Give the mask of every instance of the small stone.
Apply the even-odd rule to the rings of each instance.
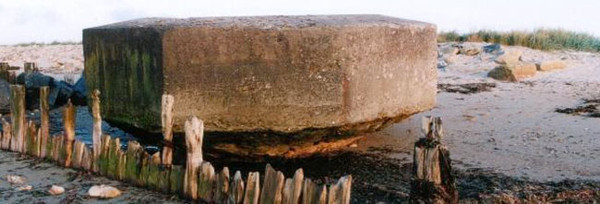
[[[52,186],[49,190],[48,192],[52,195],[59,195],[63,193],[64,193],[65,189],[64,188],[60,186],[52,185]]]
[[[8,175],[7,177],[7,181],[12,184],[24,184],[25,182],[25,178],[20,176],[14,175]]]
[[[23,185],[25,186],[20,186],[16,189],[19,191],[28,191],[32,190],[32,186],[28,185]]]
[[[507,50],[503,52],[505,53],[497,57],[494,61],[495,62],[498,64],[503,65],[512,65],[519,64],[522,53],[522,51],[513,49],[509,49],[511,50]]]
[[[105,185],[95,185],[90,188],[88,192],[89,196],[97,198],[113,198],[117,197],[121,195],[121,191],[111,186]]]

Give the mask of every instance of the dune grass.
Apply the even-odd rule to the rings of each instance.
[[[487,30],[482,30],[477,32],[462,34],[460,34],[454,31],[448,32],[442,32],[438,34],[438,42],[481,42],[498,43],[506,45],[512,45],[528,47],[530,48],[544,50],[555,50],[568,49],[582,51],[600,52],[600,38],[594,36],[586,33],[581,33],[559,29],[538,29],[531,32],[517,31],[503,32]]]

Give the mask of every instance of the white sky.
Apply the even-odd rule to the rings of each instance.
[[[370,0],[366,1],[346,0],[305,0],[295,1],[273,0],[248,0],[244,1],[222,0],[213,1],[195,0],[92,0],[0,0],[0,44],[11,44],[25,42],[81,41],[81,29],[132,19],[146,17],[177,17],[228,16],[267,15],[345,14],[380,14],[423,21],[436,24],[441,31],[455,30],[461,32],[466,32],[481,29],[510,30],[530,30],[541,27],[566,29],[585,32],[600,36],[600,0]]]

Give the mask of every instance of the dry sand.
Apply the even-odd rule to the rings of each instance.
[[[592,189],[600,190],[600,140],[596,139],[600,134],[600,118],[587,117],[554,112],[556,108],[575,107],[582,104],[584,99],[600,99],[600,54],[568,51],[545,52],[521,47],[509,47],[523,51],[522,61],[531,62],[561,59],[568,61],[567,69],[548,72],[538,72],[536,76],[516,83],[499,82],[486,77],[487,72],[495,66],[493,54],[484,53],[474,56],[457,55],[454,62],[438,73],[439,84],[492,83],[496,85],[491,90],[469,94],[451,93],[440,90],[436,107],[376,133],[367,134],[365,138],[358,142],[358,147],[351,147],[332,155],[322,155],[290,161],[273,161],[275,168],[282,169],[289,177],[297,167],[303,167],[308,177],[325,182],[346,174],[354,174],[353,203],[375,203],[382,200],[388,203],[403,202],[407,200],[413,143],[420,134],[420,118],[427,115],[441,116],[444,123],[444,143],[448,146],[459,177],[458,186],[463,199],[479,199],[491,194],[508,194],[519,197],[571,190]],[[87,202],[83,193],[91,184],[112,183],[125,189],[123,200],[111,200],[111,202],[125,201],[142,202],[154,199],[158,202],[169,200],[162,195],[93,176],[76,176],[74,181],[69,180],[77,173],[47,164],[32,164],[32,160],[18,158],[14,153],[0,152],[0,172],[18,173],[32,178],[34,189],[46,189],[53,184],[62,185],[77,198]],[[0,60],[7,60],[13,65],[22,66],[22,59],[39,62],[42,71],[61,77],[61,68],[53,63],[74,64],[69,72],[79,74],[82,61],[81,45],[60,45],[28,48],[0,47]],[[1,196],[12,201],[55,201],[66,197],[56,198],[34,193],[14,192],[4,180],[0,180]],[[251,163],[215,162],[217,167],[226,165],[233,169],[262,171],[265,163]],[[465,46],[482,47],[484,43],[470,43]],[[81,189],[71,192],[73,187]]]

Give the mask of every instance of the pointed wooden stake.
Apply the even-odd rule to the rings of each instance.
[[[260,176],[259,172],[250,172],[248,176],[245,191],[243,202],[245,204],[258,204],[260,193],[260,187],[259,180]]]
[[[238,204],[242,203],[243,198],[244,194],[244,182],[241,176],[241,172],[240,171],[236,171],[230,190],[231,191],[229,195],[228,203],[231,204]]]
[[[440,143],[443,135],[442,128],[442,123],[440,117],[424,117],[422,129],[425,137],[418,140],[415,144],[414,150],[413,173],[415,178],[412,182],[411,187],[410,201],[418,203],[420,202],[429,203],[458,203],[458,192],[456,188],[454,176],[452,175],[451,162],[448,151],[445,146]]]
[[[287,204],[295,204],[299,203],[300,195],[302,191],[302,185],[304,178],[303,170],[301,169],[297,169],[294,175],[293,179],[286,179],[282,196],[283,196],[283,198],[282,203]]]
[[[260,204],[272,204],[270,203],[279,204],[282,202],[282,192],[284,184],[285,178],[282,172],[277,171],[272,168],[270,164],[266,164],[265,173],[263,185],[262,190],[260,196]]]
[[[66,167],[70,167],[71,165],[72,154],[73,148],[73,143],[75,139],[75,120],[76,109],[73,105],[69,99],[64,109],[63,115],[64,135],[65,142],[64,147],[65,152],[64,165]]]
[[[49,90],[50,90],[48,86],[47,86],[40,87],[40,127],[41,143],[40,141],[41,150],[40,157],[42,158],[46,158],[46,153],[47,155],[46,148],[47,144],[49,135],[49,104],[48,100],[49,94]]]
[[[10,100],[11,117],[12,127],[13,132],[11,139],[11,149],[12,151],[24,153],[24,141],[26,128],[25,115],[26,110],[25,107],[25,90],[24,86],[20,85],[11,85],[10,88],[11,93]]]
[[[91,106],[93,121],[93,130],[92,134],[93,148],[93,152],[94,160],[97,160],[100,155],[101,149],[102,124],[102,120],[100,110],[100,91],[96,89],[92,92],[91,97],[92,101]]]
[[[196,117],[192,117],[192,118],[186,121],[184,125],[186,141],[187,151],[187,160],[185,176],[184,183],[184,194],[188,197],[192,199],[197,199],[198,193],[198,170],[203,161],[202,154],[203,131],[204,127],[203,122]]]
[[[162,164],[167,167],[171,167],[172,161],[173,141],[172,143],[173,135],[172,129],[173,123],[173,113],[174,97],[170,95],[162,95],[162,106],[161,115],[162,127],[164,139],[164,146],[162,152]]]

